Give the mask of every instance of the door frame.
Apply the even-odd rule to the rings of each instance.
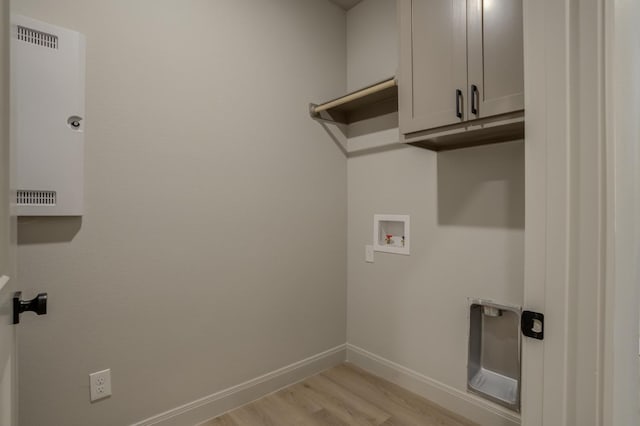
[[[566,425],[564,409],[566,402],[567,349],[565,345],[569,331],[565,313],[568,306],[569,230],[568,216],[569,208],[569,177],[568,172],[570,139],[568,62],[569,50],[568,0],[524,0],[523,14],[524,28],[525,95],[525,236],[524,309],[545,313],[545,340],[539,341],[523,337],[522,352],[522,422],[523,426]]]
[[[640,114],[640,85],[632,79],[640,74],[640,32],[634,25],[640,18],[640,7],[630,0],[524,0],[526,141],[525,146],[526,208],[525,255],[525,309],[545,312],[545,338],[543,342],[523,338],[522,425],[527,426],[559,425],[609,425],[638,424],[638,290],[640,186],[638,182],[639,155],[637,118]]]
[[[9,83],[10,0],[0,0],[0,28],[2,32],[0,36],[0,281],[0,426],[14,426],[18,424],[17,396],[17,360],[15,327],[12,323],[12,298],[16,285],[16,267],[15,258],[16,236],[16,218],[13,214],[10,203],[11,193],[11,176],[13,172],[10,159],[13,152],[10,146],[11,138],[10,133],[9,94],[10,90]],[[11,277],[8,282],[3,276]]]
[[[640,144],[640,81],[640,30],[636,24],[640,19],[640,4],[633,0],[603,0],[605,61],[606,157],[606,268],[604,292],[604,313],[601,328],[604,336],[603,373],[602,424],[613,425],[640,424],[640,408],[638,404],[640,381],[638,352],[640,292]]]

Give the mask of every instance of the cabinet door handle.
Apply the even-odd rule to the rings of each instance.
[[[479,103],[479,93],[477,85],[473,84],[472,86],[471,84],[471,110],[472,114],[477,115],[478,115],[477,103]]]
[[[462,94],[463,96],[462,90],[458,89],[456,89],[456,115],[460,120],[463,117],[462,112],[461,106],[462,102]]]

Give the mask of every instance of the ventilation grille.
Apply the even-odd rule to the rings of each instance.
[[[17,28],[17,38],[22,41],[44,47],[54,49],[58,49],[58,36],[22,26],[18,25]]]
[[[22,206],[56,206],[56,191],[41,191],[19,190],[17,193],[17,205]]]

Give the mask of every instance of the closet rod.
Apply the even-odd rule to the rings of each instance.
[[[321,112],[367,96],[379,92],[397,85],[395,77],[357,91],[323,104],[312,107],[312,114],[318,114]]]

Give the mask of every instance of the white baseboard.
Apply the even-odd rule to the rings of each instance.
[[[474,421],[482,426],[517,426],[521,424],[519,415],[500,406],[432,379],[408,368],[402,366],[351,344],[347,344],[347,361],[371,373],[403,387],[455,413]]]
[[[202,398],[136,423],[131,426],[149,426],[153,425],[168,426],[192,426],[224,413],[294,383],[344,362],[346,358],[346,343],[284,367],[261,376]]]
[[[351,344],[344,344],[328,350],[261,376],[167,411],[136,423],[130,426],[192,426],[212,418],[318,373],[341,363],[346,360],[363,369],[412,391],[449,410],[474,421],[482,426],[520,426],[520,418],[517,414],[476,396],[451,387]]]

